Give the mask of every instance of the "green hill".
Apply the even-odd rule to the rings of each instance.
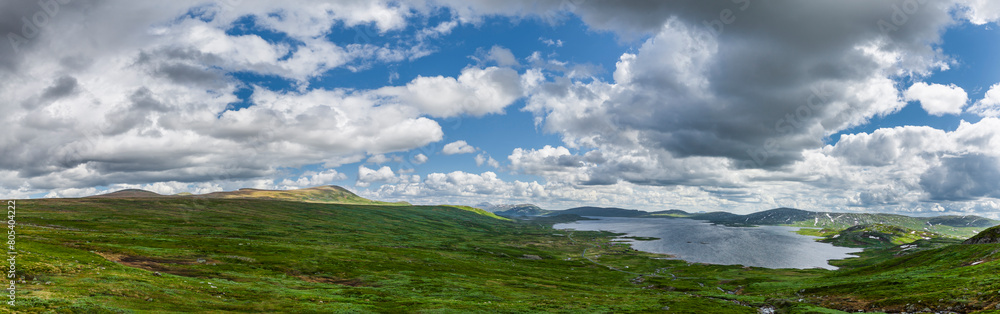
[[[682,210],[674,209],[670,210],[656,211],[648,213],[651,216],[660,216],[680,218],[687,218],[693,215]]]
[[[507,217],[522,217],[539,216],[544,215],[550,212],[532,204],[518,204],[520,205],[507,206],[503,207],[502,206],[503,210],[495,211],[494,213],[500,216]]]
[[[352,192],[339,186],[331,185],[292,190],[270,190],[252,189],[246,188],[235,191],[225,192],[217,192],[200,195],[195,195],[192,197],[207,198],[242,199],[264,199],[320,203],[345,204],[399,205],[410,205],[404,202],[393,203],[370,200],[359,196]]]
[[[661,308],[665,297],[630,283],[624,274],[590,262],[579,255],[595,244],[612,244],[613,234],[600,232],[575,232],[570,236],[537,223],[516,223],[477,209],[453,206],[402,206],[331,204],[248,198],[165,197],[161,198],[102,198],[19,200],[18,277],[18,312],[292,312],[296,313],[449,311],[454,312],[648,311]],[[671,295],[671,301],[725,311],[739,307],[724,301]],[[600,260],[606,263],[630,263],[634,267],[653,262],[652,254],[631,251]],[[613,249],[590,249],[596,255]]]
[[[1000,226],[996,226],[985,230],[963,242],[963,244],[993,244],[1000,243]]]
[[[648,212],[630,209],[595,207],[586,206],[584,207],[579,207],[558,211],[552,211],[549,215],[553,216],[558,215],[569,214],[583,216],[612,217],[633,217],[648,216]]]
[[[343,204],[393,205],[410,205],[405,202],[392,203],[388,202],[375,201],[361,197],[350,191],[340,186],[329,185],[316,187],[290,190],[269,190],[246,188],[235,191],[215,192],[204,194],[194,194],[187,192],[179,193],[175,195],[162,195],[154,192],[137,189],[126,189],[105,194],[86,197],[89,198],[127,199],[138,198],[188,198],[211,199],[261,199],[316,203]]]
[[[683,211],[674,210],[667,214],[660,212],[651,213],[648,217],[668,217],[687,218],[708,221],[714,223],[735,226],[764,225],[778,225],[835,230],[844,230],[854,226],[879,224],[896,226],[912,230],[929,232],[955,238],[965,238],[970,237],[991,226],[1000,225],[999,221],[972,215],[961,216],[914,217],[894,214],[872,213],[847,213],[815,212],[789,208],[778,208],[744,215],[725,212],[717,212],[683,215]]]
[[[796,222],[813,219],[817,213],[801,210],[789,208],[778,208],[765,211],[744,215],[740,215],[724,212],[716,212],[701,214],[696,214],[689,216],[691,219],[706,220],[716,223],[731,225],[775,225],[796,223]]]
[[[823,229],[825,237],[821,242],[831,243],[835,245],[849,247],[862,247],[866,248],[879,247],[888,247],[911,243],[922,239],[926,240],[941,237],[941,235],[925,231],[919,231],[892,225],[880,224],[866,224],[864,225],[853,226],[838,232],[828,229]]]
[[[936,238],[863,251],[858,258],[830,262],[842,269],[771,269],[691,263],[633,250],[613,233],[552,230],[549,223],[580,216],[543,217],[522,221],[507,220],[478,209],[459,206],[431,206],[334,204],[252,198],[156,197],[108,197],[102,198],[17,200],[17,307],[0,307],[0,313],[245,312],[328,313],[335,312],[479,312],[502,313],[547,312],[672,312],[755,313],[771,311],[797,313],[842,311],[924,312],[968,312],[992,309],[999,303],[1000,244],[956,245],[958,240]]]
[[[160,198],[169,197],[171,196],[162,195],[154,192],[138,189],[125,189],[121,190],[104,194],[91,196],[86,198]]]

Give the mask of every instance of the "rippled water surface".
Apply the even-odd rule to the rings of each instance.
[[[796,227],[765,226],[755,227],[727,227],[689,219],[642,218],[592,217],[600,220],[590,220],[558,224],[553,227],[560,229],[570,229],[590,231],[605,230],[640,237],[655,237],[661,239],[650,241],[631,241],[634,249],[650,252],[670,254],[686,261],[729,265],[735,264],[771,268],[816,268],[837,269],[827,263],[832,259],[841,259],[851,257],[848,253],[861,251],[859,249],[838,247],[825,243],[816,242],[814,237],[805,236],[794,233]]]

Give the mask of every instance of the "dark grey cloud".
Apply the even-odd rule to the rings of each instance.
[[[56,82],[51,86],[45,89],[42,94],[42,100],[53,100],[61,98],[70,95],[77,90],[78,84],[76,79],[72,77],[68,76],[63,76],[56,80]]]
[[[512,170],[545,176],[551,184],[582,193],[566,199],[578,200],[592,191],[613,191],[597,196],[632,197],[625,189],[683,192],[710,200],[753,202],[766,191],[815,198],[849,197],[856,206],[882,206],[911,201],[920,188],[937,201],[996,197],[996,185],[982,174],[997,174],[988,156],[946,157],[939,166],[922,171],[946,154],[968,151],[907,150],[925,143],[910,140],[927,134],[868,140],[824,151],[825,137],[874,115],[895,110],[893,80],[905,80],[949,60],[934,49],[952,18],[953,2],[834,0],[613,1],[597,0],[539,1],[413,0],[390,4],[405,17],[451,7],[462,23],[486,16],[509,16],[515,23],[521,18],[539,18],[555,24],[579,17],[594,31],[613,31],[629,49],[614,77],[623,81],[603,82],[589,78],[617,69],[545,60],[540,54],[519,64],[546,72],[548,81],[530,91],[532,99],[562,100],[566,107],[533,110],[547,131],[560,134],[575,153],[542,156]],[[247,71],[299,83],[381,51],[379,45],[354,49],[320,40],[332,27],[374,24],[387,33],[412,29],[398,24],[412,19],[372,20],[383,9],[362,1],[297,4],[244,0],[238,8],[198,1],[143,2],[74,0],[37,36],[22,43],[18,54],[6,40],[0,46],[0,108],[15,113],[2,122],[23,126],[0,136],[0,189],[8,191],[26,183],[36,190],[161,181],[197,182],[270,178],[276,165],[291,167],[329,162],[332,166],[363,159],[365,154],[408,150],[442,139],[442,128],[418,109],[388,103],[377,95],[357,90],[254,91],[250,109],[225,110],[239,82],[225,73]],[[292,12],[259,24],[295,38],[301,45],[280,48],[250,35],[240,39],[224,35],[233,18],[278,11]],[[0,35],[23,33],[24,19],[44,10],[36,0],[0,1]],[[485,181],[479,192],[501,194],[503,181],[482,174],[454,182]],[[199,4],[220,21],[214,24],[186,18],[184,13]],[[996,142],[971,136],[956,146],[995,147]],[[892,181],[904,182],[896,190],[871,187],[864,183]],[[308,17],[325,23],[299,23],[290,16]],[[344,10],[316,10],[313,6],[333,5]],[[432,53],[433,47],[418,46],[419,53]],[[823,169],[829,161],[844,169]],[[834,191],[806,196],[802,191]],[[888,86],[880,90],[863,90],[872,86]],[[875,170],[858,175],[847,172]]]
[[[885,205],[895,205],[900,204],[901,200],[900,201],[901,196],[898,190],[886,189],[884,190],[866,191],[858,192],[855,197],[849,200],[848,205],[858,207],[884,206]]]
[[[207,88],[217,88],[225,86],[225,75],[218,71],[207,68],[203,66],[196,66],[180,63],[175,63],[171,64],[165,64],[161,65],[156,69],[156,73],[165,77],[178,84],[187,84],[203,86]]]
[[[368,91],[316,89],[316,93],[265,90],[253,93],[270,95],[263,99],[251,99],[254,105],[237,114],[226,110],[239,83],[226,73],[253,72],[293,81],[317,75],[359,56],[349,54],[340,44],[322,40],[331,29],[316,22],[392,25],[398,21],[374,21],[392,16],[373,16],[367,11],[405,10],[379,3],[355,2],[278,4],[266,1],[243,0],[238,7],[231,2],[211,3],[195,0],[152,2],[71,0],[0,0],[0,106],[3,124],[19,126],[0,134],[0,194],[27,186],[32,194],[45,189],[83,188],[128,183],[235,181],[268,178],[279,167],[297,167],[307,164],[336,165],[363,157],[367,152],[382,153],[413,149],[441,139],[441,126],[400,103],[381,103]],[[274,22],[272,31],[308,41],[282,57],[285,48],[254,36],[228,36],[225,32],[234,18],[266,14],[279,9],[301,18]],[[23,19],[46,13],[50,20],[29,36],[22,33]],[[204,21],[184,14],[196,5],[213,12],[218,21]],[[27,38],[12,45],[8,39],[18,36]],[[315,9],[314,5],[340,9]]]
[[[0,73],[4,70],[14,72],[24,65],[20,62],[31,55],[35,47],[44,42],[44,38],[51,32],[60,29],[65,26],[64,20],[67,16],[78,13],[80,7],[88,5],[93,1],[89,0],[8,0],[0,2],[0,45]]]
[[[882,1],[687,1],[660,2],[632,1],[613,5],[593,4],[601,10],[588,11],[588,4],[582,8],[584,18],[591,24],[642,29],[657,29],[668,18],[675,18],[685,24],[698,40],[700,35],[717,44],[717,50],[701,64],[703,77],[678,74],[676,62],[661,54],[639,52],[631,84],[636,88],[650,92],[629,95],[610,111],[621,129],[642,130],[648,144],[658,146],[681,157],[694,156],[713,156],[733,159],[740,165],[769,168],[786,165],[801,159],[801,150],[822,146],[825,134],[845,126],[843,113],[851,109],[832,104],[841,100],[862,111],[869,111],[869,105],[853,99],[851,88],[868,80],[887,77],[878,59],[859,47],[880,41],[887,42],[881,49],[932,58],[936,55],[926,43],[937,41],[939,29],[951,20],[946,7],[931,2],[907,17],[908,22],[896,31],[884,33],[878,28],[878,21],[892,19],[894,3]],[[675,47],[658,47],[656,42],[647,42],[645,48],[651,52],[674,51]],[[707,90],[691,90],[691,79],[706,79]],[[732,24],[719,23],[720,12],[732,12]],[[765,148],[769,139],[777,144],[771,149]],[[684,42],[671,42],[667,45],[689,44]],[[713,52],[692,51],[693,54]]]
[[[102,125],[101,136],[112,136],[119,135],[128,131],[151,127],[153,120],[153,114],[166,112],[172,109],[156,98],[155,94],[145,87],[141,87],[134,92],[128,97],[128,104],[116,110],[109,112],[105,115],[105,124]]]
[[[63,57],[59,62],[60,65],[69,70],[76,71],[82,71],[89,67],[94,61],[92,57],[84,55],[72,55],[74,56]]]
[[[136,110],[145,111],[151,111],[164,112],[169,110],[170,108],[155,98],[154,94],[147,88],[143,87],[135,91],[129,98],[132,104],[131,108]]]
[[[717,198],[737,202],[753,202],[759,199],[757,195],[744,189],[736,188],[726,188],[704,187],[699,187],[700,190],[710,194]]]
[[[32,41],[24,37],[24,30],[28,30],[30,36],[32,27],[25,27],[22,18],[30,19],[32,14],[39,10],[36,1],[24,0],[12,0],[0,2],[0,37],[0,57],[0,70],[4,70],[11,71],[15,70],[21,57],[20,52],[24,51],[34,45],[36,41]],[[38,36],[36,28],[35,36]],[[22,42],[20,38],[25,38]]]
[[[745,182],[757,180],[730,174],[743,169],[764,169],[763,177],[799,182],[822,188],[849,188],[849,182],[840,176],[810,175],[806,172],[792,173],[794,164],[805,161],[805,152],[824,148],[828,136],[881,115],[891,114],[906,104],[897,96],[896,79],[924,75],[949,61],[935,48],[944,29],[956,21],[950,13],[954,3],[911,1],[915,6],[902,8],[892,1],[748,1],[597,1],[575,2],[572,11],[593,28],[616,31],[624,37],[645,38],[617,64],[613,82],[601,85],[559,76],[539,86],[526,108],[544,119],[545,130],[562,134],[568,144],[619,152],[608,162],[586,169],[583,184],[605,185],[623,181],[641,185],[666,186],[679,185],[741,188]],[[851,151],[859,156],[851,161],[883,166],[905,156],[907,149],[880,144]],[[894,203],[884,195],[868,194],[857,197],[866,203]]]
[[[920,177],[920,186],[928,193],[931,200],[940,201],[964,201],[977,199],[983,197],[989,197],[1000,198],[1000,158],[981,154],[969,154],[961,156],[941,158],[941,164],[930,169]]]
[[[42,91],[40,96],[31,98],[24,101],[21,104],[23,108],[31,110],[46,106],[57,100],[71,95],[78,91],[78,82],[74,77],[68,76],[62,76],[54,81],[51,85],[47,87]],[[34,123],[40,125],[46,123]]]

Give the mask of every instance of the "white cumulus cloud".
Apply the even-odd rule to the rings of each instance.
[[[490,61],[496,62],[497,65],[504,67],[515,67],[520,65],[513,53],[508,49],[497,45],[493,45],[486,56],[486,59]]]
[[[364,166],[359,166],[358,171],[358,178],[355,185],[359,187],[368,187],[371,183],[384,182],[393,183],[398,181],[396,175],[389,166],[383,166],[377,170],[371,169]]]
[[[504,108],[522,96],[521,78],[517,72],[509,68],[490,67],[486,68],[465,68],[457,78],[438,76],[428,77],[420,76],[411,81],[404,87],[385,87],[380,92],[385,95],[397,97],[406,103],[411,104],[424,113],[438,117],[450,117],[462,115],[482,116],[487,114],[503,112]]]
[[[428,156],[425,155],[421,153],[418,154],[412,157],[412,160],[414,164],[421,164],[425,163],[429,160]]]
[[[905,99],[909,101],[918,101],[923,109],[929,114],[937,116],[941,116],[947,114],[960,114],[968,101],[968,96],[964,89],[953,84],[948,85],[936,84],[929,84],[922,82],[917,82],[907,89],[904,93]]]
[[[485,153],[481,153],[476,156],[475,157],[475,161],[477,166],[481,166],[485,164],[491,167],[496,168],[500,168],[500,166],[499,162],[487,154]]]
[[[446,155],[473,153],[477,151],[477,148],[473,147],[463,140],[459,140],[447,144],[443,147],[441,152]]]
[[[1000,117],[1000,83],[993,85],[985,94],[984,98],[978,101],[972,106],[968,107],[966,111],[984,117]]]

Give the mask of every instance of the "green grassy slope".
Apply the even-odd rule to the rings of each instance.
[[[1000,245],[993,244],[975,245],[958,245],[959,240],[947,239],[920,240],[909,244],[881,250],[866,250],[860,258],[844,260],[835,264],[845,268],[821,279],[804,281],[799,284],[800,294],[812,303],[850,311],[864,310],[868,311],[875,310],[887,312],[952,312],[965,313],[990,311],[996,313],[1000,308],[1000,282],[996,281],[1000,268]]]
[[[880,224],[891,225],[914,230],[931,232],[954,238],[965,238],[970,237],[991,226],[996,225],[998,221],[975,216],[950,216],[928,217],[915,217],[891,214],[849,213],[819,213],[814,219],[801,221],[790,224],[790,226],[827,228],[841,230],[857,225]]]
[[[349,204],[384,205],[410,205],[404,202],[394,203],[370,200],[359,196],[348,190],[339,186],[330,185],[292,190],[271,190],[249,189],[242,189],[235,191],[210,193],[202,195],[195,195],[192,197],[205,198],[218,198],[233,199],[237,198],[252,199],[263,199],[306,202],[316,203]]]
[[[928,240],[934,238],[941,238],[942,236],[938,234],[921,230],[919,231],[892,225],[880,224],[864,224],[850,227],[840,231],[833,229],[801,229],[799,233],[809,235],[820,236],[825,238],[818,241],[834,244],[838,246],[868,248],[875,248],[890,247],[914,242],[921,239]]]
[[[791,313],[833,313],[829,309],[901,312],[923,310],[969,312],[994,308],[999,302],[1000,244],[958,245],[959,240],[933,239],[866,251],[858,258],[835,262],[842,270],[781,270],[689,263],[631,249],[610,233],[552,230],[542,220],[523,222],[504,220],[483,211],[454,206],[386,206],[325,204],[252,199],[145,198],[137,199],[67,199],[19,201],[19,302],[17,312],[278,312],[301,313],[350,312],[657,312],[665,309],[681,313],[756,313],[763,307]],[[12,308],[0,306],[0,312],[12,312]]]
[[[506,217],[524,217],[539,216],[544,215],[550,213],[550,211],[541,208],[535,205],[531,204],[518,204],[520,205],[506,206],[504,210],[493,212],[498,215]]]
[[[660,267],[684,262],[649,259],[651,254],[625,250],[621,244],[611,245],[611,234],[590,232],[567,233],[532,224],[519,224],[475,211],[448,206],[378,206],[321,204],[267,200],[167,198],[163,199],[72,199],[19,201],[21,276],[19,310],[26,312],[63,311],[76,312],[159,311],[312,312],[358,311],[365,312],[476,311],[499,312],[547,311],[628,311],[661,309],[668,300],[673,304],[694,304],[721,311],[752,312],[756,310],[724,301],[642,288],[628,280],[636,275],[611,270],[581,257],[586,248],[591,257],[608,265]]]
[[[970,238],[963,242],[963,244],[981,244],[1000,243],[1000,226],[995,226],[983,231],[976,235]]]

